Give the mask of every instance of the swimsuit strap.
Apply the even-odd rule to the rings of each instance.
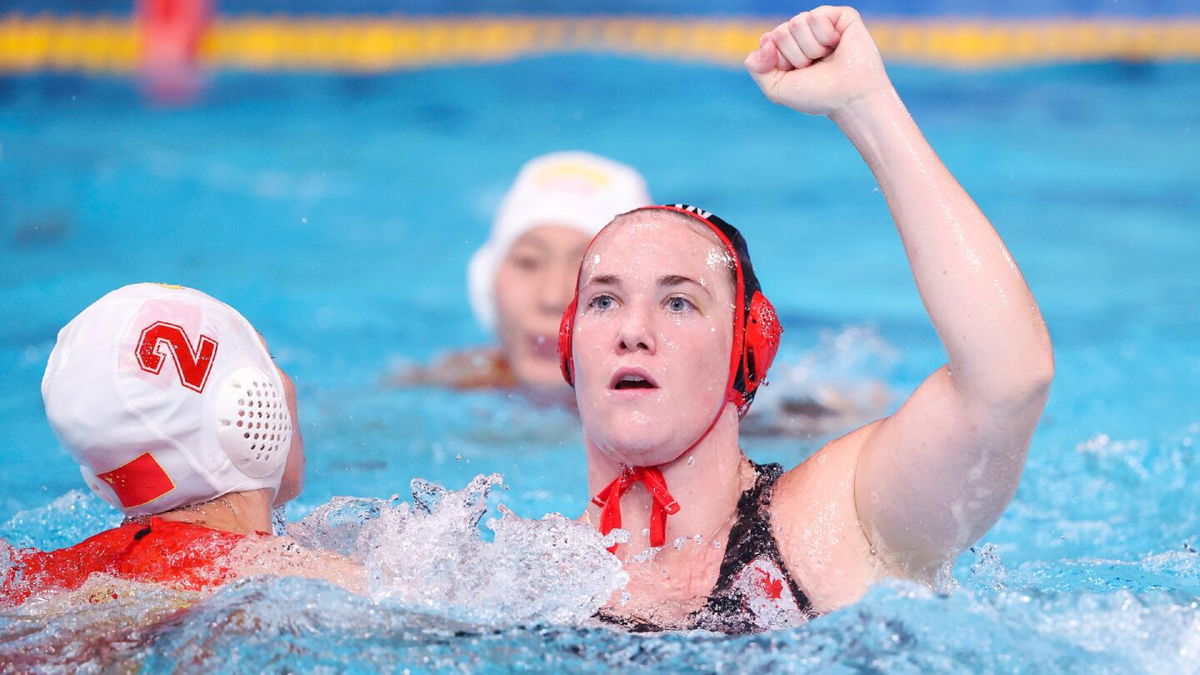
[[[758,559],[767,559],[778,567],[801,612],[811,618],[817,615],[808,596],[788,572],[771,529],[770,502],[774,485],[784,472],[780,464],[759,465],[752,462],[756,475],[755,484],[741,494],[737,506],[738,519],[731,529],[716,583],[704,606],[690,615],[690,627],[736,634],[753,632],[762,628],[756,627],[744,604],[744,599],[734,585],[739,572]],[[603,622],[619,626],[631,632],[646,632],[672,629],[640,618],[616,615],[602,608],[593,616]]]
[[[742,493],[737,506],[738,519],[731,529],[717,581],[706,605],[700,612],[720,617],[731,617],[742,613],[742,603],[738,593],[733,587],[737,574],[756,559],[765,558],[775,563],[783,575],[800,609],[810,617],[816,614],[807,595],[790,574],[783,560],[771,528],[770,502],[774,485],[784,472],[782,466],[776,463],[762,465],[752,462],[757,475],[755,485]]]

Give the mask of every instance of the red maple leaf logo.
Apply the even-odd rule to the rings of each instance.
[[[760,568],[756,570],[761,576],[758,581],[769,599],[776,600],[781,598],[783,587],[782,581],[778,579],[773,578],[769,571]]]

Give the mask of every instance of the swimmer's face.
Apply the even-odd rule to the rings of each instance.
[[[558,327],[562,314],[572,295],[581,257],[588,244],[588,238],[576,229],[554,225],[543,225],[531,229],[514,243],[501,263],[496,276],[497,324],[502,352],[517,379],[524,385],[539,388],[565,387],[560,370],[557,348]]]
[[[713,234],[682,216],[665,212],[643,211],[621,217],[607,227],[587,252],[581,272],[581,284],[573,340],[577,400],[587,439],[615,460],[630,465],[656,465],[672,461],[702,434],[723,406],[732,343],[733,297],[729,256]]]

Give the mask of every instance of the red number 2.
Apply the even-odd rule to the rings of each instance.
[[[181,382],[184,386],[197,392],[202,392],[211,370],[218,345],[217,341],[205,335],[200,335],[198,347],[193,350],[185,332],[179,325],[158,321],[143,329],[136,348],[136,357],[142,370],[155,374],[160,373],[166,354],[170,354],[176,366]]]

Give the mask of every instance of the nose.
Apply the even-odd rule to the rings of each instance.
[[[650,354],[655,354],[656,346],[649,319],[644,313],[636,311],[624,312],[624,319],[621,323],[617,337],[617,352],[622,354],[640,351],[644,351]]]

